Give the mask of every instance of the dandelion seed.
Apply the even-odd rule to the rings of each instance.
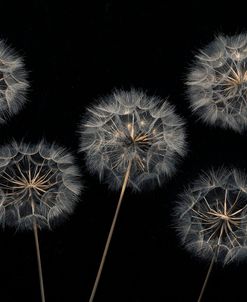
[[[63,149],[54,145],[48,145],[42,142],[36,145],[19,144],[14,142],[10,145],[0,148],[0,220],[3,226],[7,225],[19,229],[29,229],[34,231],[39,273],[42,302],[45,301],[44,289],[40,255],[38,237],[38,229],[49,228],[61,218],[72,212],[77,201],[81,188],[79,180],[79,173],[73,162],[72,156]]]
[[[132,90],[128,92],[122,91],[116,91],[111,95],[103,99],[96,105],[89,108],[87,117],[83,120],[80,131],[81,137],[80,151],[85,152],[87,165],[90,171],[98,174],[101,180],[104,179],[112,189],[117,189],[121,188],[121,191],[116,210],[107,240],[93,289],[89,301],[93,302],[111,240],[124,194],[127,186],[139,191],[143,188],[162,183],[166,177],[171,176],[175,170],[175,164],[178,158],[184,156],[186,152],[184,122],[175,114],[174,109],[167,101],[163,101],[156,97],[148,97],[145,93],[136,90]]]
[[[198,181],[191,185],[183,195],[175,210],[179,235],[186,249],[205,259],[211,259],[211,263],[199,300],[200,302],[214,262],[218,262],[226,264],[232,261],[247,257],[247,179],[244,174],[236,170],[218,169],[220,170],[210,172],[200,177]]]
[[[18,112],[26,101],[25,95],[28,87],[27,76],[22,59],[15,54],[13,50],[7,47],[4,42],[0,40],[0,123],[5,123],[10,117]]]
[[[219,36],[204,49],[199,52],[188,76],[187,82],[192,111],[196,113],[204,122],[226,128],[230,128],[238,132],[242,132],[247,126],[247,34],[241,34],[233,36]]]

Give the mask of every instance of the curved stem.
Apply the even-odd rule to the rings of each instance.
[[[100,264],[95,281],[92,292],[90,297],[89,302],[93,302],[96,292],[101,275],[104,265],[108,251],[112,237],[115,227],[117,219],[121,205],[126,188],[128,181],[130,173],[131,167],[132,162],[130,161],[129,163],[125,174],[123,183],[121,191],[116,210],[114,216],[111,226],[108,236],[105,246],[102,258]]]
[[[204,293],[206,286],[208,282],[208,280],[210,276],[211,272],[213,268],[213,266],[215,262],[217,254],[217,252],[214,252],[214,254],[211,261],[207,274],[202,287],[199,297],[197,301],[197,302],[201,302],[202,297]]]

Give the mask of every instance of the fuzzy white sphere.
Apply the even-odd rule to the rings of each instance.
[[[51,146],[42,141],[35,145],[19,144],[15,142],[9,145],[0,148],[0,222],[4,225],[11,226],[20,229],[32,229],[34,221],[39,228],[50,227],[60,218],[62,218],[73,211],[79,195],[81,188],[78,168],[74,165],[74,159],[66,150],[53,144]]]
[[[6,46],[4,42],[0,40],[0,124],[6,122],[10,117],[18,112],[22,107],[26,101],[26,93],[29,86],[27,80],[27,74],[25,70],[23,60],[10,48]]]
[[[188,90],[192,111],[198,115],[200,119],[209,124],[232,129],[237,132],[241,132],[246,129],[247,123],[247,34],[241,34],[233,36],[224,36],[220,35],[212,42],[198,53],[187,79]]]
[[[166,177],[170,176],[174,173],[177,159],[185,155],[186,151],[185,133],[183,120],[174,112],[174,108],[166,101],[162,100],[157,97],[149,97],[144,92],[133,89],[129,91],[117,90],[110,95],[98,100],[97,103],[88,109],[88,113],[82,121],[80,131],[80,151],[85,152],[85,156],[88,168],[93,173],[97,173],[101,179],[108,183],[111,188],[118,189],[122,186],[124,176],[128,166],[131,160],[131,168],[128,182],[128,186],[135,190],[140,190],[143,188],[148,188],[152,185],[162,183]]]
[[[234,260],[239,260],[247,257],[247,179],[246,175],[239,171],[234,169],[232,170],[220,169],[215,171],[213,170],[204,174],[185,191],[182,195],[175,209],[177,229],[182,242],[186,249],[194,253],[200,257],[211,260],[215,252],[217,261],[225,264]]]

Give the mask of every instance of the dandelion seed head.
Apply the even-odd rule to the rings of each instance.
[[[0,148],[0,220],[2,224],[20,229],[32,229],[34,221],[40,229],[46,227],[50,228],[61,218],[72,212],[77,201],[81,188],[79,173],[77,168],[74,164],[74,160],[72,156],[62,148],[55,145],[49,145],[42,141],[36,145],[31,145],[13,142],[12,144]]]
[[[247,127],[247,33],[233,36],[219,36],[206,47],[199,52],[188,76],[187,82],[192,111],[198,115],[203,121],[209,124],[232,129],[238,132],[242,132]]]
[[[201,176],[198,181],[194,182],[182,195],[175,209],[178,231],[181,240],[186,249],[205,259],[212,259],[214,252],[217,256],[217,261],[224,264],[247,257],[247,193],[246,189],[247,185],[247,177],[241,172],[234,169],[232,170],[220,169],[215,171],[213,170],[208,173]]]
[[[128,186],[135,190],[139,190],[148,184],[148,186],[162,183],[165,177],[172,175],[175,169],[175,163],[178,157],[185,156],[186,150],[184,124],[183,120],[175,114],[174,109],[167,101],[163,101],[156,97],[149,97],[144,92],[133,89],[129,91],[118,90],[106,97],[102,99],[95,105],[88,109],[88,114],[82,122],[80,130],[80,151],[85,152],[87,165],[92,173],[96,173],[109,184],[110,188],[118,189],[121,185],[129,163],[131,160],[131,169]]]
[[[26,101],[26,93],[28,86],[27,78],[27,74],[24,68],[24,64],[21,58],[15,54],[13,50],[6,46],[4,42],[0,39],[0,123],[5,123],[10,117],[18,112]]]

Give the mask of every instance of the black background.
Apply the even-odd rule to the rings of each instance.
[[[122,302],[196,301],[209,264],[193,257],[180,247],[172,222],[171,215],[177,196],[186,184],[197,177],[198,173],[211,167],[234,166],[243,169],[247,167],[247,156],[246,133],[242,135],[233,132],[205,126],[199,122],[191,115],[185,95],[184,79],[196,51],[211,41],[216,33],[234,34],[247,30],[247,20],[245,10],[241,5],[223,6],[219,9],[207,2],[187,3],[184,9],[178,2],[159,1],[90,1],[40,1],[0,1],[0,37],[17,50],[25,59],[31,85],[28,97],[29,101],[22,111],[1,128],[0,144],[7,142],[12,138],[35,142],[44,137],[50,142],[54,141],[66,147],[78,157],[77,162],[83,174],[86,188],[75,212],[66,223],[51,232],[47,231],[40,233],[40,241],[47,301],[88,301],[119,193],[109,191],[106,185],[99,183],[97,177],[90,176],[86,170],[82,156],[77,154],[79,137],[76,131],[86,106],[99,96],[107,94],[114,88],[141,88],[163,98],[169,97],[170,102],[176,105],[177,112],[187,120],[189,154],[181,163],[176,175],[162,187],[145,194],[126,193],[114,236],[96,297],[95,302],[107,301]],[[33,233],[15,233],[9,229],[0,232],[0,301],[8,302],[25,301],[40,301],[38,277]],[[247,263],[229,265],[223,268],[215,265],[203,301],[246,301],[246,285]]]

